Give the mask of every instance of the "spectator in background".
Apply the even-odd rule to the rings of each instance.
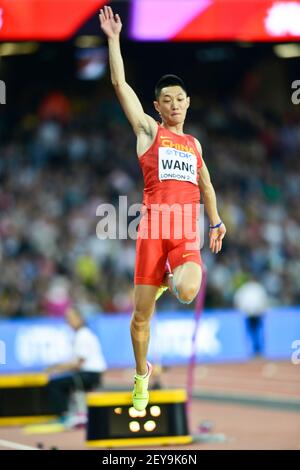
[[[67,308],[66,315],[66,319],[68,323],[75,332],[73,346],[73,359],[69,362],[51,366],[46,369],[47,374],[65,374],[62,376],[50,378],[48,386],[49,398],[53,413],[61,417],[63,421],[66,420],[69,403],[70,393],[74,390],[78,389],[88,391],[102,384],[102,374],[106,369],[106,364],[101,347],[101,345],[97,337],[88,327],[85,323],[79,311],[74,306]]]
[[[40,105],[39,110],[39,117],[43,120],[57,120],[63,123],[63,124],[67,123],[70,117],[71,107],[69,99],[59,90],[56,90],[49,93],[43,100]]]
[[[258,355],[261,353],[261,346],[260,329],[263,315],[269,305],[268,297],[265,289],[262,284],[255,280],[249,280],[240,287],[237,290],[234,295],[234,306],[241,312],[247,315],[248,330],[252,341],[253,348],[253,352]]]
[[[56,276],[50,283],[50,285],[46,293],[43,308],[45,312],[48,316],[58,317],[62,317],[70,306],[71,304],[71,300],[69,292],[69,283],[67,279],[62,276]]]

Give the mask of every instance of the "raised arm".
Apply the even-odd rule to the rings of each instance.
[[[202,157],[203,164],[199,171],[199,186],[201,194],[202,195],[206,211],[209,218],[210,223],[210,227],[217,227],[215,228],[211,228],[209,233],[210,243],[210,248],[213,253],[217,253],[221,250],[222,246],[222,241],[224,237],[226,232],[226,228],[220,217],[218,213],[216,196],[214,188],[212,184],[209,172]],[[202,153],[201,144],[195,139],[198,150]]]
[[[133,89],[126,82],[124,66],[120,48],[120,34],[122,27],[121,19],[118,14],[114,14],[112,8],[104,5],[104,8],[100,10],[99,18],[101,28],[108,38],[109,58],[111,76],[111,80],[121,105],[137,136],[140,132],[144,132],[150,135],[154,135],[156,131],[157,125],[152,117],[144,113],[143,107]]]

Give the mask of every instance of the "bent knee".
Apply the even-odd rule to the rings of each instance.
[[[183,302],[188,303],[192,302],[195,298],[199,290],[199,286],[195,284],[196,285],[188,285],[180,284],[176,287],[178,294],[179,299]]]

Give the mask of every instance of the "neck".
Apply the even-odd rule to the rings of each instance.
[[[183,131],[183,127],[184,123],[179,123],[175,125],[170,125],[164,122],[162,122],[161,126],[168,130],[175,133],[179,135],[184,135]]]

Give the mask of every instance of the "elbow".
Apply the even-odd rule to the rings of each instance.
[[[115,90],[117,91],[121,89],[126,83],[125,81],[120,80],[112,79],[112,84]]]
[[[213,187],[211,183],[210,184],[204,185],[200,187],[200,191],[204,197],[208,197],[212,194],[213,190],[214,192]]]

